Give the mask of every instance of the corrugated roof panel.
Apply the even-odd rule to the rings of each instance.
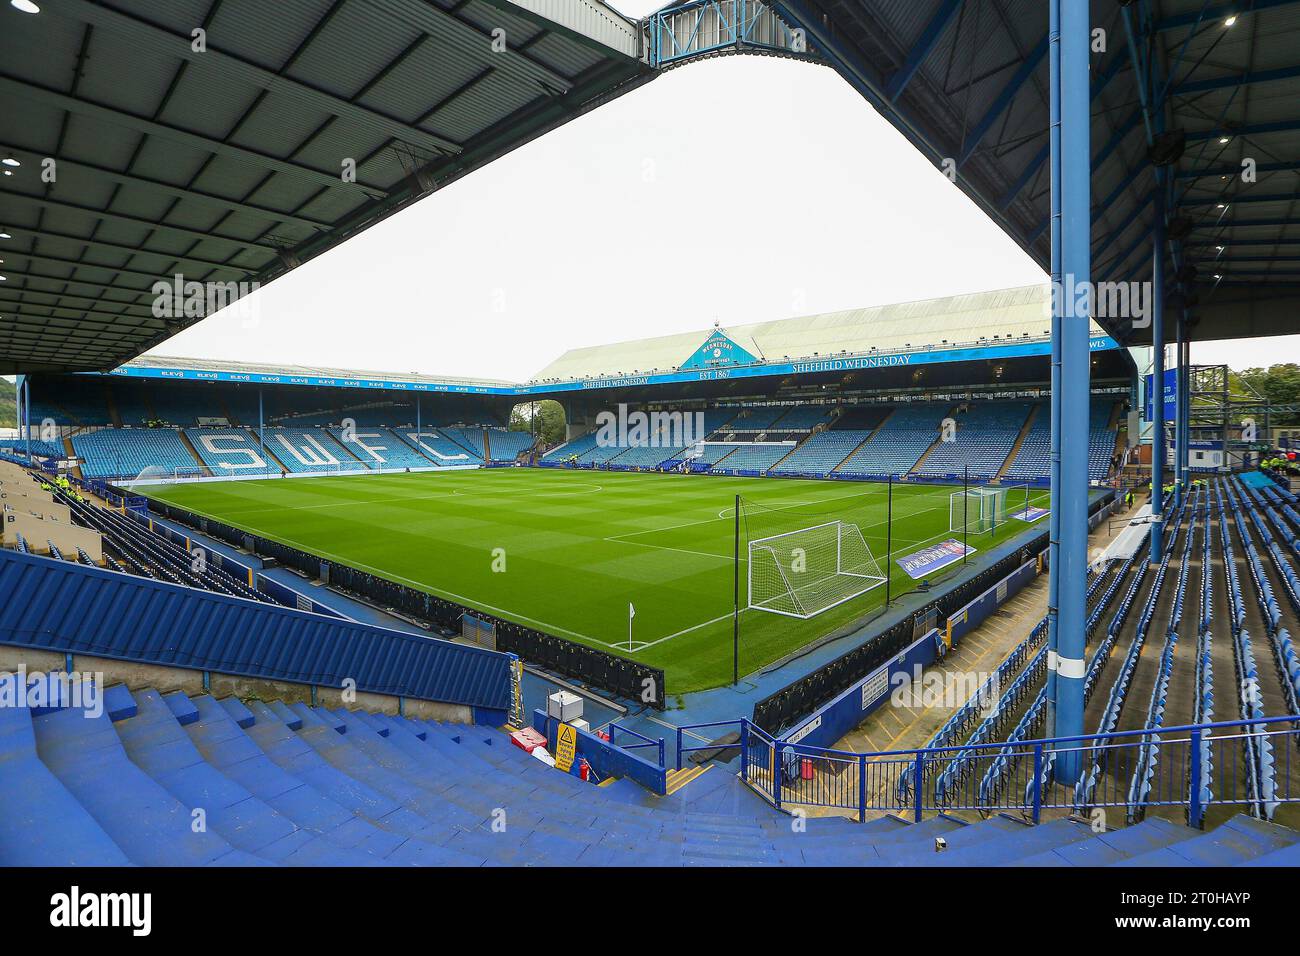
[[[423,34],[415,25],[393,25],[392,29],[380,32],[368,30],[372,19],[368,4],[344,4],[302,50],[287,72],[291,76],[349,100],[370,82]]]
[[[766,360],[796,359],[837,354],[933,348],[1031,337],[1040,338],[1050,333],[1048,286],[1040,285],[843,311],[724,328],[728,336],[751,339]],[[576,378],[670,370],[681,366],[707,338],[711,330],[704,330],[570,350],[535,375],[534,380]]]
[[[529,52],[559,72],[574,78],[603,61],[601,54],[587,47],[571,41],[556,32],[547,32],[529,47]]]
[[[585,38],[616,50],[629,57],[640,56],[639,25],[600,0],[503,0]]]
[[[268,69],[278,71],[309,37],[332,5],[318,0],[275,0],[274,4],[261,0],[224,0],[215,6],[208,0],[200,0],[197,12],[184,19],[168,17],[175,31],[187,34],[215,9],[208,31],[208,41],[211,48],[231,53]],[[162,23],[163,15],[160,11],[150,17]]]
[[[447,129],[453,138],[464,141],[478,135],[483,129],[501,121],[516,111],[542,97],[545,92],[540,88],[522,90],[517,82],[494,72],[475,86],[472,91],[448,104],[437,112],[435,120],[441,128]]]
[[[12,31],[16,42],[4,45],[5,55],[2,71],[10,76],[21,77],[31,83],[62,91],[67,89],[73,80],[76,63],[83,40],[84,28],[75,22],[56,17],[46,17],[49,28],[41,31],[40,42],[31,42],[33,33],[30,18],[14,17],[6,10],[6,31]]]
[[[522,11],[517,11],[481,0],[469,0],[456,10],[456,15],[473,24],[484,34],[490,36],[494,30],[502,30],[506,33],[504,39],[510,48],[526,47],[530,41],[535,39],[544,31],[529,17]],[[444,7],[448,4],[438,4]]]
[[[426,41],[369,88],[359,101],[374,107],[386,105],[393,115],[412,123],[419,120],[433,107],[459,89],[468,81],[492,66],[481,57],[466,56],[460,48],[435,35],[426,35]],[[442,133],[435,120],[427,129]]]

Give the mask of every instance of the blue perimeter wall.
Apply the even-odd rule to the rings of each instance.
[[[658,766],[591,733],[577,729],[577,754],[585,759],[600,778],[613,777],[627,777],[660,796],[666,793],[667,768]],[[535,710],[533,714],[533,727],[546,738],[548,748],[553,755],[558,733],[559,720],[548,716],[545,711]]]

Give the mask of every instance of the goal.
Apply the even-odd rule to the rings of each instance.
[[[1008,487],[987,486],[954,492],[950,496],[950,532],[984,533],[992,531],[1006,522]]]
[[[857,524],[834,520],[817,525],[752,540],[748,544],[748,608],[803,619],[811,618],[884,584],[886,577],[869,549]]]

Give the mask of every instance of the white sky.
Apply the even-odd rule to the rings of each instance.
[[[524,381],[568,348],[748,322],[1042,282],[1047,277],[1019,248],[830,69],[775,58],[728,57],[679,68],[498,160],[271,283],[245,301],[257,318],[221,312],[159,346],[156,354]],[[1193,361],[1252,366],[1300,357],[1300,337],[1194,347]],[[624,0],[615,6],[636,17],[663,5],[659,0]]]

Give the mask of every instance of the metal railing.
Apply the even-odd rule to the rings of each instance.
[[[615,722],[609,722],[607,730],[610,744],[617,746],[623,750],[629,751],[651,747],[657,748],[657,766],[661,768],[666,767],[665,758],[665,742],[664,738],[653,739],[628,728],[622,726]],[[635,744],[618,744],[615,740],[615,732],[622,732],[643,742]]]
[[[1139,821],[1149,808],[1183,806],[1189,825],[1200,828],[1210,807],[1223,806],[1269,820],[1280,804],[1300,802],[1300,715],[1123,731],[1070,737],[860,753],[779,741],[744,718],[678,728],[678,769],[684,752],[739,748],[742,779],[778,807],[809,806],[855,811],[860,819],[877,812],[905,814],[920,822],[926,812],[974,811],[987,815],[1002,811],[1020,813],[1037,823],[1046,809],[1086,814],[1118,807],[1129,821]],[[1251,750],[1267,739],[1277,759],[1270,767],[1273,785],[1265,800],[1255,794],[1249,784]],[[739,742],[683,747],[682,731],[701,728],[736,727]],[[1056,766],[1071,763],[1079,767],[1077,782],[1067,784],[1056,780]],[[943,789],[935,785],[944,769],[956,762],[963,772]],[[1138,768],[1144,768],[1145,784],[1137,801],[1131,783]],[[1206,787],[1188,786],[1188,781],[1205,780]]]

